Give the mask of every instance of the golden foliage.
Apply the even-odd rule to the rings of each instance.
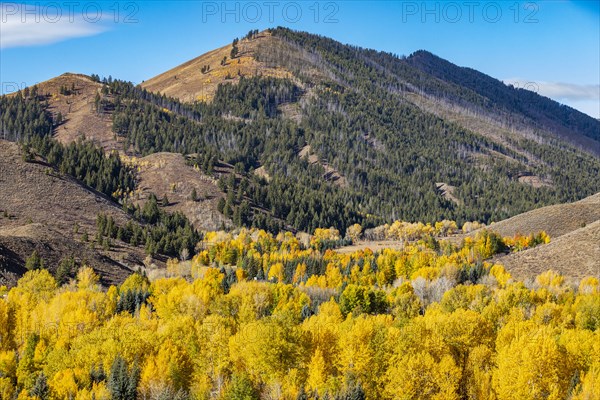
[[[585,278],[577,287],[552,270],[539,275],[534,282],[518,282],[500,265],[486,261],[502,248],[534,245],[545,237],[504,239],[484,229],[460,245],[438,246],[422,234],[451,234],[458,228],[449,220],[434,225],[395,223],[388,228],[396,237],[417,238],[399,250],[360,250],[348,255],[303,244],[291,234],[271,235],[263,231],[243,230],[238,233],[206,233],[203,250],[187,263],[191,273],[181,274],[184,262],[169,261],[170,277],[151,280],[134,273],[122,285],[103,290],[92,268],[80,269],[76,281],[60,287],[46,269],[26,273],[8,293],[0,298],[0,398],[34,399],[36,381],[43,370],[52,399],[107,400],[112,396],[109,383],[113,361],[122,359],[130,366],[138,365],[141,371],[136,393],[142,399],[184,396],[201,399],[222,399],[243,393],[250,398],[296,399],[303,391],[309,399],[363,390],[367,399],[596,399],[600,382],[600,291],[597,277]],[[331,229],[316,230],[313,241],[339,240],[339,233]],[[104,377],[91,374],[100,367],[105,373]]]

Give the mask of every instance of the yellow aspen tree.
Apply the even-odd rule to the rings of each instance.
[[[16,391],[17,365],[17,359],[15,351],[0,351],[0,399],[12,399]]]
[[[462,393],[466,394],[468,399],[487,400],[494,400],[494,395],[492,385],[492,380],[494,369],[494,355],[492,350],[488,347],[484,345],[479,345],[470,352],[466,367],[463,373],[464,378],[463,382],[464,386],[460,388]]]
[[[13,324],[9,319],[9,308],[8,303],[6,299],[0,298],[0,351],[4,350],[8,350],[14,346],[12,338],[12,331],[11,327]]]
[[[600,362],[596,362],[587,372],[585,372],[581,378],[581,382],[578,386],[574,391],[575,394],[570,398],[573,400],[600,400]]]
[[[459,398],[457,391],[461,375],[460,370],[449,356],[444,356],[438,364],[428,352],[420,352],[413,354],[405,354],[387,370],[387,384],[384,391],[390,399],[405,400],[454,400]]]
[[[341,325],[339,343],[339,353],[336,365],[342,376],[353,376],[362,384],[369,397],[377,398],[380,394],[382,387],[380,380],[383,380],[388,361],[386,336],[388,328],[391,324],[392,318],[386,315],[362,316],[354,319],[349,317]]]
[[[192,376],[193,366],[192,362],[185,350],[176,345],[169,339],[159,345],[157,353],[146,358],[141,374],[139,387],[141,392],[150,398],[152,393],[159,393],[169,389],[173,392],[183,391],[187,391],[190,386]]]
[[[343,282],[343,278],[339,269],[334,263],[328,263],[326,270],[327,287],[334,288],[338,288],[342,286]]]
[[[360,238],[362,231],[362,226],[358,224],[354,224],[347,228],[346,233],[346,237],[350,239],[354,243],[358,242]]]
[[[319,347],[317,347],[311,358],[308,368],[308,375],[306,383],[306,389],[310,392],[315,392],[322,396],[324,395],[326,387],[325,383],[326,383],[328,376],[327,368],[323,353]]]
[[[566,398],[572,372],[572,363],[563,348],[559,346],[551,330],[538,328],[533,334],[518,336],[508,345],[498,350],[497,363],[498,368],[494,376],[494,387],[499,400],[508,400],[544,398],[550,400],[557,400]]]
[[[61,371],[60,371],[51,378],[48,382],[51,392],[55,398],[60,399],[65,399],[74,398],[78,391],[78,387],[74,371],[71,369],[66,369]]]
[[[299,263],[296,268],[292,281],[294,284],[298,284],[306,278],[306,264],[302,263]]]
[[[282,263],[274,263],[270,268],[268,274],[268,279],[271,280],[276,279],[281,284],[284,280],[284,267]]]
[[[81,290],[99,290],[98,286],[99,278],[92,268],[87,266],[83,266],[85,267],[80,268],[77,274],[77,287]]]

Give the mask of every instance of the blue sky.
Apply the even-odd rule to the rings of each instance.
[[[281,25],[324,35],[346,43],[407,55],[418,49],[426,49],[458,65],[472,67],[499,79],[529,88],[596,117],[600,117],[600,1],[517,1],[396,1],[367,2],[355,1],[252,1],[248,2],[198,1],[156,1],[90,2],[81,0],[60,2],[2,3],[0,22],[0,78],[3,92],[45,80],[65,72],[96,73],[138,83],[245,34],[249,30]]]

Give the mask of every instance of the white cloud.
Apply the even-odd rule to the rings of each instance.
[[[58,7],[50,8],[43,8],[38,6],[13,3],[1,3],[0,10],[0,49],[50,44],[73,38],[95,35],[108,30],[103,23],[101,14],[96,12],[98,10],[91,10],[85,15],[78,13],[73,9],[64,9],[57,3]]]
[[[536,81],[528,80],[520,78],[510,78],[504,80],[504,84],[511,84],[516,87],[530,90],[542,95],[553,99],[559,102],[570,106],[595,118],[600,118],[600,85],[594,84],[585,84],[587,85],[556,82]]]

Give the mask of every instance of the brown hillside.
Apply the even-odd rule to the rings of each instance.
[[[513,236],[518,233],[525,235],[543,230],[549,234],[552,239],[567,234],[594,222],[600,220],[600,192],[580,201],[572,203],[562,204],[544,207],[521,214],[497,223],[491,224],[489,228],[505,236]]]
[[[49,110],[56,116],[60,111],[64,121],[55,131],[55,136],[61,143],[69,143],[83,136],[95,142],[107,150],[121,150],[122,146],[112,131],[112,117],[110,111],[96,112],[95,107],[96,93],[101,94],[102,84],[94,81],[86,75],[66,73],[37,85],[40,94],[46,95],[49,103]],[[61,94],[61,87],[66,87],[68,92]]]
[[[284,68],[257,61],[256,54],[259,47],[275,48],[281,40],[272,36],[267,32],[262,32],[252,39],[241,39],[238,45],[239,53],[235,59],[230,58],[232,43],[209,52],[165,72],[140,84],[141,87],[153,92],[159,92],[168,96],[177,98],[183,102],[210,101],[213,97],[220,83],[238,82],[241,76],[257,76],[255,75],[292,78],[292,74]],[[205,74],[200,70],[207,65],[211,68]],[[221,63],[224,57],[228,58],[224,66]]]
[[[120,207],[102,195],[87,188],[69,177],[62,175],[50,167],[42,163],[26,163],[22,160],[18,147],[15,143],[0,140],[0,284],[14,284],[16,277],[24,272],[25,259],[36,249],[45,261],[47,268],[54,272],[60,259],[66,256],[73,255],[78,260],[92,266],[101,276],[104,284],[120,283],[136,266],[141,265],[145,255],[141,249],[127,247],[117,248],[105,253],[98,248],[92,249],[89,243],[82,242],[82,236],[85,231],[91,240],[95,237],[95,220],[98,213],[110,215],[120,224],[125,223],[128,217]]]
[[[600,220],[554,239],[548,244],[543,245],[521,252],[499,257],[496,261],[504,265],[515,278],[521,279],[535,276],[549,269],[554,270],[570,278],[579,279],[588,276],[600,277]]]
[[[166,194],[170,204],[165,209],[170,212],[180,211],[184,213],[197,229],[206,230],[217,230],[223,226],[231,226],[231,221],[223,216],[217,209],[218,200],[224,196],[216,184],[216,180],[186,164],[184,157],[180,154],[163,152],[154,154],[138,159],[129,160],[138,167],[138,187],[135,201],[143,203],[152,192],[161,200]],[[191,200],[192,189],[196,189],[197,201]]]
[[[230,222],[217,210],[216,205],[222,194],[210,178],[186,165],[182,155],[162,153],[144,158],[142,164],[150,167],[140,167],[140,198],[142,202],[152,192],[161,198],[166,193],[172,201],[172,205],[166,208],[169,212],[182,211],[194,224],[199,229],[218,229],[224,224],[229,227]],[[102,84],[94,81],[85,75],[67,73],[37,85],[39,93],[48,97],[50,111],[56,116],[60,112],[65,120],[55,131],[55,138],[61,142],[67,144],[83,137],[93,141],[107,150],[117,150],[123,155],[122,139],[117,139],[112,130],[112,114],[108,109],[98,113],[95,108],[95,100],[97,92],[101,95]],[[181,194],[187,190],[191,191],[194,186],[201,200],[196,202],[188,201],[188,195]],[[67,88],[67,93],[61,93],[61,88]],[[176,191],[172,192],[171,185],[176,185]],[[95,213],[91,216],[95,219]]]

